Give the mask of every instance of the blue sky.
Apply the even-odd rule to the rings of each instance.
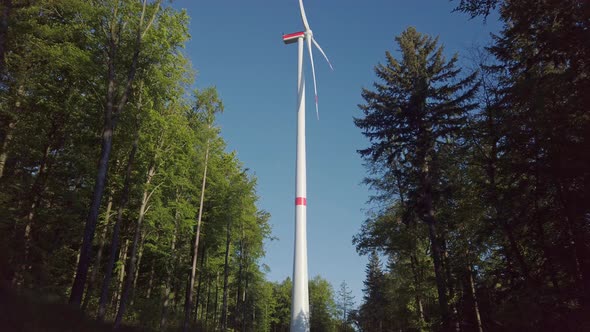
[[[364,220],[369,192],[361,183],[366,174],[356,150],[366,147],[368,142],[353,124],[352,117],[361,115],[357,105],[363,101],[360,95],[362,87],[370,88],[375,79],[373,67],[384,60],[386,50],[399,54],[393,39],[409,26],[414,26],[420,32],[439,36],[448,56],[456,52],[466,56],[469,48],[490,42],[489,34],[500,29],[497,21],[491,17],[485,25],[481,19],[471,20],[465,15],[451,12],[456,3],[445,0],[364,0],[306,0],[305,4],[307,17],[315,36],[336,69],[332,72],[319,53],[314,52],[318,85],[320,120],[315,117],[310,66],[306,55],[307,104],[308,248],[310,277],[320,275],[330,281],[336,291],[343,280],[353,290],[357,303],[361,302],[366,259],[357,254],[351,242]],[[292,274],[294,218],[297,44],[283,45],[281,34],[303,30],[297,0],[243,0],[187,1],[175,0],[174,7],[186,8],[191,19],[190,28],[191,40],[185,49],[197,72],[195,87],[216,86],[224,102],[225,112],[217,120],[229,149],[237,151],[239,159],[258,177],[259,207],[270,212],[273,234],[278,240],[267,242],[267,254],[263,261],[271,269],[267,278],[279,282]]]

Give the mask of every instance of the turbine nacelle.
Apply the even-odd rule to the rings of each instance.
[[[303,31],[299,31],[301,32],[298,32],[286,34],[283,35],[283,41],[285,44],[289,44],[294,43],[300,38],[305,38],[305,32]]]
[[[325,59],[332,70],[333,70],[333,67],[325,53],[315,39],[314,39],[312,30],[310,28],[305,12],[303,5],[303,1],[299,0],[299,3],[301,16],[305,30],[303,31],[283,35],[283,42],[286,44],[290,44],[295,42],[301,38],[307,40],[307,46],[310,58],[310,63],[311,63],[315,97],[315,105],[317,118],[319,119],[319,112],[318,101],[317,86],[314,61],[312,49],[312,44],[319,50]]]

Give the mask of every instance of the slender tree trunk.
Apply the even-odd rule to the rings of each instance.
[[[246,323],[247,313],[247,304],[246,306],[248,283],[248,279],[247,276],[245,279],[245,283],[242,295],[242,332],[246,332],[247,322]]]
[[[218,319],[219,303],[219,272],[216,273],[215,290],[215,296],[214,309],[213,322],[212,326],[215,327],[217,327]]]
[[[578,220],[570,203],[569,195],[566,195],[567,190],[562,183],[557,183],[556,185],[558,189],[558,196],[562,206],[563,215],[565,219],[568,239],[571,244],[571,262],[573,273],[573,280],[577,287],[580,291],[578,295],[580,303],[584,306],[590,303],[590,274],[586,273],[586,269],[584,268],[586,259],[585,240],[584,240],[587,236],[583,223],[575,222]]]
[[[131,249],[129,267],[128,272],[122,294],[114,324],[114,329],[118,329],[122,321],[127,306],[127,302],[132,290],[132,283],[136,267],[137,253],[141,232],[142,223],[146,214],[148,202],[151,194],[155,191],[149,192],[148,187],[150,185],[153,178],[156,173],[156,163],[153,162],[148,172],[138,218],[136,225],[134,238]]]
[[[8,39],[8,29],[9,19],[12,7],[12,0],[2,0],[0,3],[1,7],[0,18],[0,74],[3,74],[5,65],[5,55],[7,47],[6,47]],[[3,164],[0,164],[0,179],[2,176],[2,168]]]
[[[469,264],[467,270],[469,286],[470,294],[472,299],[473,307],[473,313],[477,327],[477,331],[479,332],[483,332],[483,326],[481,321],[481,317],[476,293],[475,286],[471,264]]]
[[[150,299],[151,297],[151,293],[153,288],[153,284],[155,273],[155,264],[154,260],[152,260],[151,265],[149,278],[148,283],[148,287],[146,291],[146,299]]]
[[[104,225],[101,234],[99,242],[99,246],[95,263],[91,273],[86,292],[82,306],[82,310],[85,312],[92,296],[93,289],[97,274],[101,264],[103,251],[106,240],[106,236],[108,232],[110,216],[113,202],[113,196],[111,191],[109,196],[104,220]]]
[[[206,297],[205,308],[201,310],[201,320],[204,320],[204,327],[206,328],[208,327],[209,307],[211,297],[211,282],[210,277],[207,278],[206,289]]]
[[[142,38],[149,28],[159,10],[160,0],[151,20],[144,30],[143,26],[147,2],[143,2],[142,11],[138,26],[132,59],[123,91],[118,99],[116,93],[120,86],[117,81],[115,60],[118,49],[118,36],[121,22],[114,18],[110,23],[110,29],[107,46],[107,53],[108,81],[102,138],[100,159],[92,198],[83,236],[83,241],[80,251],[80,258],[71,292],[69,302],[79,306],[81,302],[85,285],[91,257],[91,249],[102,198],[107,179],[108,165],[112,148],[115,121],[114,117],[122,111],[128,99],[136,75]]]
[[[116,296],[114,297],[115,301],[111,305],[113,308],[120,301],[123,290],[124,277],[125,277],[127,261],[129,245],[129,241],[130,240],[126,239],[120,259],[121,264],[120,265],[119,275],[117,288],[116,292]],[[115,309],[116,311],[116,306]]]
[[[135,292],[137,284],[138,277],[140,273],[141,263],[143,255],[145,239],[147,235],[142,235],[140,238],[139,250],[138,255],[137,262],[133,279],[133,285],[131,289],[130,300],[130,306],[132,306],[134,302]]]
[[[209,152],[209,141],[207,141],[207,145],[206,149],[204,170],[201,191],[199,210],[196,231],[195,235],[194,248],[191,273],[188,285],[188,289],[186,293],[185,308],[185,314],[183,326],[183,332],[187,332],[190,318],[191,303],[192,291],[194,287],[195,278],[196,272],[196,266],[198,255],[199,241],[201,224],[205,190],[206,182],[207,171]]]
[[[206,249],[202,248],[201,252],[200,265],[198,278],[197,289],[195,299],[195,306],[194,304],[195,311],[193,319],[193,325],[196,324],[198,318],[200,301],[201,295],[201,291],[202,287],[204,266],[206,261],[208,258],[206,254]]]
[[[235,315],[234,316],[234,326],[239,326],[239,320],[244,316],[242,302],[242,297],[243,285],[242,287],[243,279],[243,229],[242,232],[242,237],[239,244],[240,250],[240,256],[238,260],[238,267],[237,286]],[[242,226],[243,228],[243,221]]]
[[[25,219],[25,224],[23,238],[23,243],[24,247],[22,259],[20,266],[14,276],[13,283],[16,287],[21,287],[23,284],[25,279],[25,275],[30,272],[31,268],[30,259],[30,254],[32,243],[32,229],[36,211],[41,201],[43,188],[45,187],[46,173],[47,172],[49,155],[51,149],[51,145],[47,144],[44,150],[42,159],[39,167],[39,171],[31,188],[29,196],[31,200]]]
[[[170,283],[175,270],[175,267],[181,265],[178,264],[179,260],[178,258],[176,261],[177,264],[172,266],[169,264],[166,265],[166,277],[164,295],[164,299],[161,317],[160,322],[160,330],[165,332],[166,328],[168,307],[169,307],[171,288]],[[174,221],[175,221],[175,227],[172,240],[171,247],[171,253],[175,254],[176,249],[178,228],[178,223],[180,216],[178,209],[176,209]],[[176,198],[176,202],[178,206],[179,191],[177,189]]]
[[[437,285],[438,299],[439,304],[443,322],[443,328],[448,329],[450,321],[449,313],[448,308],[448,303],[446,291],[446,286],[444,272],[442,268],[441,249],[436,234],[436,228],[433,220],[432,222],[428,222],[429,235],[431,244],[431,254],[433,259],[435,276],[436,284]]]
[[[4,177],[3,176],[6,163],[8,155],[8,148],[12,140],[13,136],[13,131],[15,130],[16,126],[16,122],[10,122],[6,130],[3,140],[2,145],[2,149],[0,152],[0,178]]]
[[[109,260],[105,269],[104,279],[102,285],[97,318],[98,321],[103,321],[106,313],[106,304],[108,300],[108,294],[116,258],[118,255],[120,229],[124,210],[128,201],[129,193],[130,189],[131,175],[132,168],[137,150],[139,137],[137,130],[135,139],[127,161],[124,183],[118,206],[117,215],[113,229]]]
[[[411,264],[411,268],[415,286],[416,292],[415,296],[416,306],[418,313],[418,318],[420,326],[420,332],[425,325],[423,306],[421,295],[421,289],[422,289],[417,269],[418,261],[415,254],[410,254]]]
[[[451,312],[451,319],[450,324],[451,324],[450,328],[456,332],[460,332],[460,327],[458,313],[455,301],[455,290],[453,286],[453,280],[448,250],[447,248],[445,235],[441,235],[440,238],[443,260],[443,268],[445,272],[446,278],[446,283],[448,291],[449,297],[451,300],[449,304]]]
[[[221,316],[221,332],[227,332],[227,319],[228,297],[228,292],[229,270],[229,254],[231,238],[231,218],[228,217],[227,223],[225,256],[224,267],[224,273],[223,296],[223,300]]]

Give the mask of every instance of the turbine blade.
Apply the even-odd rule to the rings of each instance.
[[[318,42],[317,42],[314,37],[313,42],[314,44],[318,49],[324,57],[327,62],[332,70],[334,70],[334,69],[330,61],[325,53],[320,46]]]
[[[319,120],[318,96],[317,92],[317,88],[315,70],[313,54],[312,49],[312,41],[313,37],[310,35],[306,37],[307,41],[307,42],[310,59],[312,70],[314,89],[315,99],[314,97],[315,102],[316,112],[317,119]]]
[[[310,29],[305,12],[305,10],[303,4],[303,0],[299,0],[299,3],[302,20],[306,31],[310,30]]]

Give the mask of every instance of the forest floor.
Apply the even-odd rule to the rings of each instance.
[[[58,303],[56,299],[35,295],[33,292],[25,294],[20,294],[4,284],[0,284],[0,331],[5,332],[84,332],[101,332],[112,331],[112,324],[96,322],[86,317],[81,310],[70,305],[62,303]],[[126,332],[139,332],[139,329],[127,326],[123,326],[117,331]]]

